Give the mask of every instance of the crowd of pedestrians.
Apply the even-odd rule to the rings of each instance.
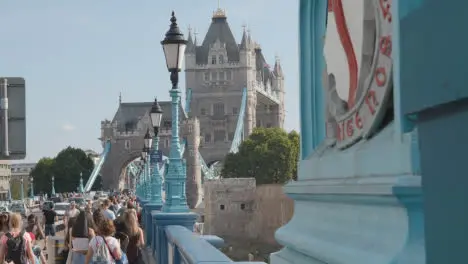
[[[65,235],[64,250],[60,253],[64,264],[118,264],[122,263],[141,264],[145,263],[142,252],[144,241],[143,232],[139,224],[139,209],[134,197],[123,195],[110,197],[102,202],[88,202],[85,207],[80,210],[73,202],[64,217]],[[56,236],[56,223],[58,219],[54,207],[51,206],[43,211],[42,224],[35,215],[28,216],[26,225],[24,224],[21,215],[13,213],[5,213],[0,215],[0,262],[19,264],[46,264],[47,262],[44,252],[48,247],[41,249],[37,242],[43,239],[46,246],[50,236]]]

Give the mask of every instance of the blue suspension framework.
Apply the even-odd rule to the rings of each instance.
[[[111,148],[111,144],[110,140],[106,140],[105,144],[104,145],[104,149],[99,158],[99,160],[95,166],[84,188],[84,192],[89,192],[94,184],[96,179],[99,174],[102,167]]]

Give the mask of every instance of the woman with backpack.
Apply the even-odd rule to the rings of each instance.
[[[32,248],[32,244],[30,235],[22,229],[22,218],[20,214],[15,213],[10,215],[10,230],[3,235],[0,239],[0,261],[4,261],[11,262],[15,264],[23,264],[34,263],[35,259],[34,254]]]
[[[115,232],[113,221],[107,219],[102,221],[101,221],[98,227],[98,233],[89,243],[89,249],[84,263],[87,264],[93,263],[94,264],[104,264],[125,263],[129,263],[125,260],[123,260],[124,256],[123,252],[121,251],[120,244],[118,240],[112,236]]]
[[[85,257],[88,251],[88,245],[90,240],[95,236],[95,232],[93,229],[94,223],[90,222],[90,216],[89,218],[85,212],[81,210],[71,230],[71,264],[84,264]]]

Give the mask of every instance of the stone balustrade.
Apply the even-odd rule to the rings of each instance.
[[[227,263],[248,264],[266,264],[263,262],[234,262],[218,249],[224,246],[224,240],[219,237],[211,235],[199,235],[193,232],[193,228],[198,214],[192,212],[172,213],[161,212],[160,210],[152,210],[156,207],[146,203],[143,207],[142,216],[144,229],[146,236],[146,244],[151,250],[155,263],[174,264],[222,264]]]

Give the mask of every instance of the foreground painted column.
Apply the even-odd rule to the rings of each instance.
[[[466,13],[468,2],[452,0],[440,1],[435,0],[413,1],[399,0],[401,66],[406,66],[406,71],[401,70],[402,113],[412,117],[418,129],[424,205],[426,264],[448,263],[467,263],[468,235],[468,211],[465,206],[468,199],[467,155],[468,137],[468,92],[467,79],[468,71],[466,66],[468,51],[466,47],[468,36],[459,32],[456,27],[466,23]]]
[[[327,0],[300,0],[300,55],[301,75],[300,79],[301,121],[301,154],[298,172],[298,181],[287,184],[284,189],[286,194],[295,200],[294,215],[290,222],[277,230],[275,235],[277,242],[285,247],[270,256],[271,264],[425,264],[424,217],[421,181],[421,172],[419,168],[418,132],[416,127],[402,125],[407,118],[401,114],[401,104],[405,98],[400,93],[409,87],[399,85],[399,70],[414,74],[413,70],[422,60],[403,64],[404,57],[398,57],[399,40],[398,23],[395,5],[401,2],[412,4],[431,1],[408,1],[356,0],[356,7],[362,9],[345,10],[346,20],[342,16],[341,0],[332,1],[334,6],[329,6]],[[337,97],[336,85],[343,81],[337,68],[327,67],[333,65],[332,56],[328,56],[328,66],[325,59],[324,48],[326,41],[339,43],[344,32],[348,30],[343,20],[364,26],[362,43],[362,53],[355,56],[362,58],[361,68],[352,71],[343,62],[343,70],[357,76],[355,90],[350,89],[349,94],[356,100],[344,101]],[[337,38],[330,40],[326,34],[327,26],[340,27]],[[427,54],[422,45],[411,45]],[[424,41],[414,29],[413,36]],[[328,9],[335,13],[328,16]],[[426,28],[421,25],[418,30]]]

